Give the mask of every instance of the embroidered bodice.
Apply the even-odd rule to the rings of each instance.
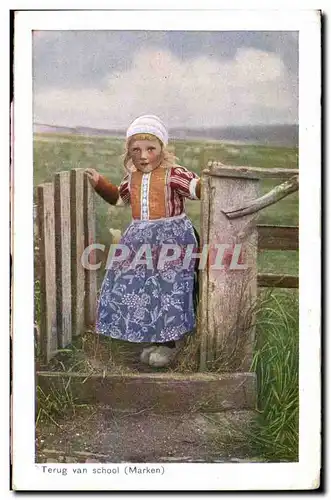
[[[176,216],[182,214],[185,210],[185,198],[192,199],[200,199],[200,178],[194,173],[181,166],[174,165],[173,167],[167,168],[159,167],[149,173],[144,173],[138,170],[126,175],[122,181],[119,187],[112,185],[101,175],[95,189],[105,200],[112,204],[131,204],[133,219],[150,220]]]

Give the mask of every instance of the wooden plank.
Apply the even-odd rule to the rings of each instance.
[[[225,371],[247,371],[251,365],[254,336],[254,308],[257,298],[257,232],[255,222],[257,216],[253,215],[229,221],[223,211],[234,199],[240,204],[256,198],[258,194],[259,184],[257,180],[210,177],[210,193],[209,242],[211,249],[215,255],[215,245],[228,245],[223,261],[224,269],[213,269],[211,259],[208,274],[208,336],[210,340],[208,351],[214,363]],[[233,270],[230,266],[236,245],[241,245],[241,258],[237,263],[247,267]],[[211,363],[208,369],[214,369]]]
[[[85,244],[85,248],[94,243],[96,243],[96,229],[95,224],[96,220],[95,211],[95,204],[94,191],[86,175],[84,177],[84,224]],[[97,270],[85,269],[85,325],[89,327],[95,325],[96,317],[97,287]],[[96,251],[94,250],[89,255],[89,264],[96,264]]]
[[[206,264],[200,271],[199,296],[198,318],[197,327],[201,339],[200,348],[200,360],[199,371],[205,371],[207,367],[208,341],[208,317],[207,313],[208,305],[208,267]],[[201,176],[201,195],[200,228],[200,236],[201,248],[208,243],[209,227],[209,177]]]
[[[56,272],[57,294],[57,317],[58,339],[59,346],[63,348],[70,344],[72,340],[72,324],[71,301],[71,241],[70,206],[70,172],[63,172],[55,173],[54,179],[55,199],[55,231],[56,253]]]
[[[38,221],[39,247],[40,265],[40,310],[41,308],[40,330],[41,355],[45,363],[48,363],[50,359],[54,356],[58,348],[57,329],[56,292],[56,272],[55,249],[55,231],[54,208],[54,187],[52,183],[37,186],[37,195],[38,205],[37,209]]]
[[[288,179],[296,175],[299,175],[299,169],[271,168],[264,168],[244,166],[232,166],[224,165],[218,162],[208,162],[208,169],[206,169],[202,172],[206,175],[221,177],[239,178],[254,179],[271,178],[278,179]]]
[[[299,250],[299,228],[296,226],[281,226],[261,225],[257,225],[258,233],[258,250]]]
[[[299,185],[298,176],[293,176],[292,178],[279,185],[275,187],[267,193],[260,197],[254,200],[247,202],[242,206],[238,206],[235,208],[228,208],[223,211],[229,219],[233,219],[245,216],[256,213],[267,207],[268,207],[276,203],[282,199],[295,192],[299,190]]]
[[[72,235],[71,244],[71,270],[72,292],[72,331],[75,336],[80,335],[84,329],[85,318],[84,311],[85,283],[85,270],[82,264],[81,258],[83,254],[85,241],[84,236],[84,215],[83,211],[84,195],[84,169],[73,169],[71,172],[70,184],[71,198],[71,231]]]
[[[105,405],[117,410],[125,410],[134,412],[150,410],[157,413],[170,412],[216,412],[228,410],[237,410],[254,409],[256,404],[256,379],[254,373],[194,374],[158,373],[111,375],[113,374],[96,374],[92,375],[86,374],[55,372],[37,372],[37,383],[46,394],[55,389],[60,390],[65,387],[70,390],[74,399],[82,404]]]
[[[258,286],[261,287],[289,288],[299,288],[299,277],[291,275],[281,275],[264,273],[258,275]]]

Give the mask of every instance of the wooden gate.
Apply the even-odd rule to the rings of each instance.
[[[38,258],[37,266],[39,270],[40,286],[40,307],[41,311],[40,326],[40,344],[41,356],[46,363],[55,355],[58,350],[65,347],[71,343],[73,337],[81,334],[87,326],[93,325],[95,321],[96,297],[97,290],[96,271],[88,270],[83,267],[81,260],[84,249],[95,241],[95,219],[94,194],[83,169],[74,169],[69,172],[60,172],[55,174],[53,182],[37,186]]]

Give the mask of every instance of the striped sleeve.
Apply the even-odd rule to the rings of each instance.
[[[200,179],[198,175],[188,170],[184,167],[177,166],[172,168],[171,172],[170,183],[172,189],[176,190],[178,194],[189,199],[194,200],[200,199]]]
[[[130,204],[130,174],[127,174],[123,179],[119,187],[119,193],[121,200],[123,204]]]

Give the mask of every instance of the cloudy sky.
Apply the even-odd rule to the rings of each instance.
[[[69,126],[86,126],[100,128],[125,128],[136,116],[146,113],[159,115],[169,127],[190,127],[259,124],[298,123],[298,32],[270,32],[234,31],[223,32],[191,31],[95,31],[34,31],[33,48],[34,98],[34,121],[38,123]]]

